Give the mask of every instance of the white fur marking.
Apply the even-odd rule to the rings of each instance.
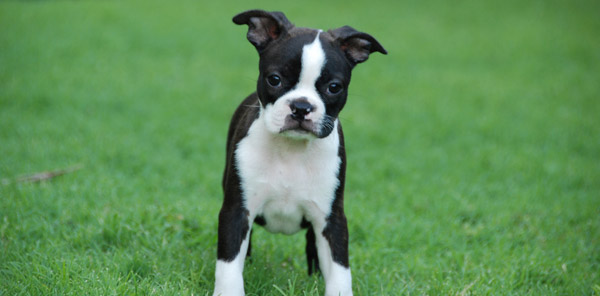
[[[325,63],[325,54],[323,50],[319,39],[320,31],[313,42],[313,43],[303,46],[302,63],[302,69],[300,75],[299,81],[296,88],[314,89],[316,81],[320,77],[322,69]]]
[[[352,296],[353,294],[351,284],[351,272],[349,268],[344,267],[337,263],[332,261],[330,268],[330,275],[325,278],[326,290],[325,295],[328,296]]]

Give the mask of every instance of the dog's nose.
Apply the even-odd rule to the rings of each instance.
[[[293,101],[290,104],[290,108],[292,113],[291,116],[293,119],[301,121],[304,120],[306,115],[313,111],[314,108],[313,105],[308,102],[305,98],[301,98]]]

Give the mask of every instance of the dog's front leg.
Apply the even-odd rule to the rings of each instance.
[[[214,296],[240,296],[244,295],[243,271],[245,258],[248,250],[250,229],[251,222],[249,219],[248,211],[241,205],[230,205],[224,204],[219,215],[218,238],[218,253],[215,274],[215,285]]]
[[[315,231],[318,255],[321,271],[325,280],[326,290],[325,296],[352,296],[351,274],[349,265],[348,254],[348,233],[345,215],[341,212],[333,212],[327,220],[321,231]]]

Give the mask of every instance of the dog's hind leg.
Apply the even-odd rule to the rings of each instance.
[[[252,235],[253,231],[251,228],[250,233],[248,239],[248,248],[246,258],[251,257],[252,245]]]
[[[308,275],[315,273],[320,271],[319,267],[318,254],[316,246],[316,242],[315,233],[311,224],[306,233],[306,253],[308,268]]]

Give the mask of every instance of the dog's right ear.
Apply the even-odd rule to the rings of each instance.
[[[247,39],[255,46],[259,53],[263,51],[272,41],[276,40],[287,33],[293,26],[282,12],[269,12],[261,10],[249,10],[236,15],[233,19],[233,23],[240,25],[247,24],[249,28],[247,35]]]

